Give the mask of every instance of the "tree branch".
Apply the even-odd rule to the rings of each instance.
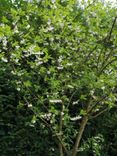
[[[106,111],[110,109],[108,108],[106,108],[104,109],[95,115],[90,118],[91,119],[93,119],[99,116],[105,112]]]
[[[90,56],[94,51],[95,50],[97,49],[97,45],[92,49],[94,50],[90,51],[88,55],[87,54],[85,61],[84,59],[84,63],[85,63],[89,60]]]
[[[66,108],[68,109],[68,108],[71,103],[73,97],[77,92],[79,90],[75,90],[72,94],[70,98],[70,100]]]
[[[109,40],[110,40],[112,35],[113,29],[115,25],[117,17],[115,17],[113,21],[112,26],[110,30],[109,34],[106,39]]]
[[[63,116],[64,106],[62,102],[61,107],[60,117],[59,124],[59,134],[60,134],[59,138],[62,142],[62,134],[63,120]],[[63,147],[60,141],[59,144],[59,150],[60,156],[63,156]]]
[[[107,67],[107,66],[111,65],[114,61],[117,61],[117,57],[116,59],[114,59],[109,62],[104,66],[103,66],[101,70],[99,71],[98,76],[100,76]]]
[[[86,111],[86,115],[84,115],[83,119],[82,119],[79,131],[76,136],[76,140],[75,143],[73,147],[71,156],[76,156],[78,151],[82,136],[84,131],[87,124],[89,115],[88,116],[88,111],[90,107],[91,101],[91,99],[89,99],[89,101],[87,105]]]
[[[66,155],[68,154],[68,152],[66,148],[59,135],[55,132],[50,124],[49,124],[42,118],[38,115],[37,117],[39,117],[39,118],[51,131],[53,135],[54,136],[55,136],[58,141],[61,145]]]
[[[109,96],[105,95],[98,101],[89,109],[88,114],[90,114],[97,105],[101,103],[99,102],[102,102],[104,100],[108,98],[108,97]]]
[[[77,153],[81,139],[85,128],[88,121],[88,116],[86,116],[88,115],[84,116],[82,121],[81,124],[79,131],[77,134],[76,139],[75,146],[74,144],[73,150],[71,156],[76,156],[77,154]]]

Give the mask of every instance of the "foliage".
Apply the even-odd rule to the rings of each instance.
[[[93,3],[89,2],[88,6],[81,7],[77,1],[48,1],[36,1],[29,3],[22,0],[19,5],[14,3],[14,7],[9,8],[8,11],[1,16],[0,33],[0,44],[1,48],[0,53],[0,63],[1,67],[0,74],[4,77],[0,77],[4,87],[1,91],[1,110],[5,111],[6,115],[3,113],[6,117],[1,119],[1,123],[5,122],[12,127],[7,133],[12,133],[8,136],[8,140],[4,138],[7,134],[3,134],[3,139],[4,141],[0,148],[3,149],[4,143],[9,140],[11,145],[8,148],[15,144],[19,140],[19,146],[12,150],[20,155],[41,155],[44,151],[44,155],[61,155],[67,153],[69,156],[69,152],[73,156],[77,153],[86,124],[91,122],[90,120],[100,115],[105,111],[115,107],[116,95],[116,85],[117,81],[116,68],[117,63],[116,54],[117,38],[115,10],[98,2]],[[93,146],[95,152],[100,153],[100,146],[97,142],[98,146]],[[7,106],[13,109],[9,112],[3,105],[4,101]],[[12,91],[4,91],[8,85]],[[95,143],[96,140],[94,136],[91,140]],[[32,153],[27,153],[30,148]],[[11,124],[15,117],[15,123]],[[2,133],[5,131],[2,125]],[[34,141],[32,146],[30,139]],[[2,153],[2,155],[8,155],[8,153]],[[43,137],[48,139],[42,141]]]

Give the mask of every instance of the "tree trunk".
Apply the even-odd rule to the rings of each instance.
[[[63,120],[63,112],[64,110],[63,109],[64,107],[62,102],[61,107],[60,117],[59,126],[59,131],[60,137],[59,137],[62,142],[62,134]],[[59,152],[60,156],[63,156],[63,148],[61,143],[59,141]]]
[[[73,148],[73,150],[71,156],[76,156],[77,154],[77,153],[81,139],[85,128],[88,121],[88,117],[86,116],[84,116],[81,123],[80,129],[77,135],[75,144]]]

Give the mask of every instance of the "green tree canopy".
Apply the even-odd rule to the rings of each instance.
[[[30,3],[21,1],[19,8],[17,5],[8,9],[1,17],[0,30],[0,62],[2,71],[6,71],[4,66],[8,66],[9,72],[14,78],[9,80],[15,87],[16,90],[19,97],[18,101],[17,108],[21,108],[25,106],[31,111],[33,112],[30,119],[26,120],[26,124],[35,128],[39,123],[44,135],[49,135],[54,142],[56,142],[56,146],[50,145],[50,155],[54,155],[57,153],[62,156],[64,154],[74,156],[76,156],[77,152],[81,150],[79,144],[82,142],[81,139],[87,123],[90,123],[90,120],[98,116],[104,112],[116,106],[115,101],[116,101],[117,67],[117,36],[116,38],[117,32],[116,25],[117,27],[115,12],[117,10],[104,5],[100,2],[90,2],[82,8],[76,0],[63,1],[59,0],[55,1],[45,0],[37,2],[35,1]]]

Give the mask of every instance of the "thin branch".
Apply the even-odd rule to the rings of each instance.
[[[62,142],[62,135],[63,121],[63,116],[64,106],[62,102],[61,107],[60,117],[59,121],[60,119],[59,124],[59,132],[60,136],[59,137]],[[62,145],[59,141],[59,148],[60,156],[63,156],[63,150]]]
[[[94,109],[95,109],[97,105],[101,103],[103,101],[108,99],[108,95],[103,95],[99,101],[98,101],[89,109],[88,114],[91,114],[93,110]],[[110,89],[110,93],[113,93],[113,89]]]
[[[105,54],[104,58],[105,56],[105,58],[103,62],[102,63],[102,67],[103,67],[112,55],[113,51],[112,49],[107,55]],[[106,49],[105,48],[105,50],[106,50]]]
[[[53,129],[51,125],[47,123],[44,119],[39,116],[37,116],[41,119],[39,120],[43,120],[42,121],[51,131],[53,135],[54,136],[55,136],[57,140],[58,140],[62,147],[66,155],[68,154],[68,152],[65,146],[60,137]]]
[[[89,8],[90,6],[95,5],[93,4],[97,1],[95,0],[93,0],[93,2],[89,4],[89,5],[85,7],[85,10]],[[78,16],[79,15],[76,15],[73,20],[74,22]]]
[[[100,71],[98,74],[98,76],[100,76],[106,68],[110,65],[115,61],[117,61],[117,59],[114,59],[112,60],[105,65]]]
[[[105,112],[106,111],[110,109],[108,108],[106,108],[104,109],[95,115],[88,119],[93,119],[99,116]]]
[[[96,0],[92,0],[94,1],[88,5],[85,9],[85,10],[89,8],[90,6],[95,5],[93,4],[97,1]]]
[[[67,110],[70,105],[73,97],[76,93],[78,90],[75,90],[72,94],[70,98],[69,102],[66,108],[67,108]]]
[[[107,35],[107,40],[110,40],[112,35],[113,30],[116,22],[117,17],[115,17],[113,21],[112,26],[110,30],[108,37]]]
[[[94,50],[90,51],[88,55],[87,54],[85,61],[84,59],[84,63],[85,63],[89,60],[90,56],[94,51],[95,50],[97,49],[97,45],[92,49]]]
[[[88,114],[90,114],[97,105],[101,103],[99,102],[103,102],[102,101],[107,99],[108,97],[109,96],[105,95],[98,101],[89,109]]]

